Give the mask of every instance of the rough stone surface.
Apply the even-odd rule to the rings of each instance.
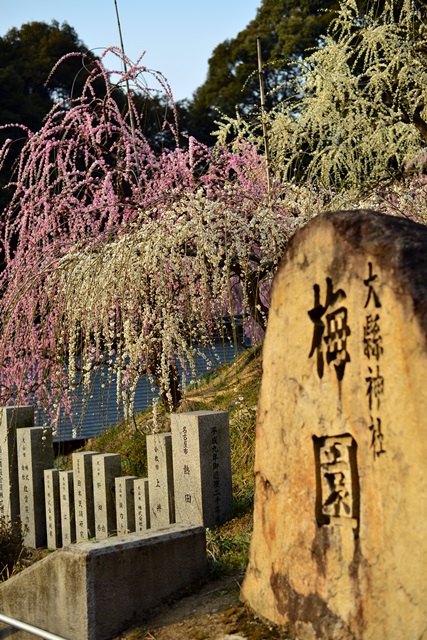
[[[231,513],[233,505],[230,442],[228,412],[208,411],[196,411],[171,414],[171,424],[174,476],[175,514],[177,522],[197,524],[207,527],[214,527],[224,523]]]
[[[263,351],[263,375],[258,411],[256,445],[256,495],[250,559],[241,596],[259,614],[279,624],[289,625],[299,640],[327,638],[362,640],[427,638],[427,435],[427,395],[424,388],[427,368],[427,228],[411,222],[366,211],[324,213],[298,232],[289,246],[274,282],[268,328]]]
[[[207,571],[204,528],[198,527],[186,527],[175,525],[164,529],[144,534],[136,534],[95,542],[85,542],[60,549],[4,583],[0,585],[0,611],[4,614],[71,640],[110,640],[132,625],[141,624],[146,618],[147,612],[178,591],[204,578]],[[30,636],[22,632],[14,632],[11,637],[15,640],[29,640]]]

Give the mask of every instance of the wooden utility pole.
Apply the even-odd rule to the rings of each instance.
[[[261,41],[260,37],[257,37],[258,70],[260,91],[261,109],[261,116],[263,133],[264,149],[265,154],[267,178],[268,198],[270,202],[271,188],[270,163],[270,158],[265,111],[265,101],[264,88],[263,75],[261,51]]]
[[[132,106],[131,101],[130,93],[129,80],[127,74],[127,67],[124,46],[117,2],[117,0],[114,0],[115,9],[120,42],[120,47],[122,52],[123,58],[122,60],[125,77],[126,90],[130,121],[135,154],[135,161],[138,167],[139,165],[139,161],[137,153],[136,144],[136,127],[134,115]]]

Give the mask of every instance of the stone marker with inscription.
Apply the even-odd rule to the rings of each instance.
[[[148,478],[139,478],[134,481],[135,514],[135,524],[136,532],[144,532],[145,530],[150,528],[150,519],[149,496],[149,483]]]
[[[194,412],[171,414],[171,424],[174,476],[175,513],[177,522],[213,527],[220,525],[229,517],[232,511],[232,487],[230,445],[228,412],[208,411],[194,411]]]
[[[98,540],[104,539],[117,532],[116,511],[115,486],[115,480],[121,473],[121,457],[119,454],[108,453],[104,454],[98,454],[93,457],[93,479],[94,501],[95,525],[95,535]]]
[[[424,387],[427,368],[427,228],[405,220],[364,210],[321,214],[296,234],[290,243],[274,281],[268,327],[263,350],[263,374],[258,411],[255,470],[256,478],[254,525],[249,562],[241,596],[258,613],[276,623],[289,626],[299,640],[332,638],[359,640],[426,638],[427,586],[427,395]]]
[[[147,455],[149,490],[150,516],[151,528],[163,527],[175,522],[175,515],[173,485],[172,439],[171,433],[159,433],[146,436],[147,446]]]
[[[74,501],[73,471],[69,470],[59,471],[60,499],[61,527],[62,533],[62,543],[64,547],[76,541],[75,502]]]
[[[16,407],[5,407],[1,409],[0,426],[0,516],[3,515],[9,520],[13,520],[20,514],[19,499],[19,488],[17,456],[16,429],[22,427],[29,428],[34,426],[34,407],[30,406],[20,406]]]
[[[137,479],[136,476],[123,476],[115,478],[116,512],[116,516],[117,520],[116,524],[118,536],[133,532],[135,532],[135,508],[134,485],[134,481]]]
[[[75,510],[76,536],[76,542],[82,542],[95,536],[94,501],[93,480],[92,459],[96,452],[77,452],[72,454]]]
[[[19,475],[19,491],[21,520],[25,528],[24,533],[24,545],[34,548],[47,545],[47,538],[44,481],[44,471],[53,467],[54,459],[52,441],[52,428],[33,427],[31,428],[18,428],[17,433],[17,448]]]
[[[50,549],[56,549],[62,546],[61,518],[60,514],[59,477],[59,469],[49,469],[44,471],[45,504],[46,514],[47,538],[47,547]]]

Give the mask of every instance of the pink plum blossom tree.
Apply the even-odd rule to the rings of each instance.
[[[92,69],[80,97],[54,105],[39,132],[24,131],[27,137],[12,184],[14,195],[2,218],[4,269],[1,276],[0,324],[0,403],[33,401],[47,410],[55,421],[62,409],[72,413],[76,384],[88,390],[95,369],[104,365],[117,374],[118,403],[126,399],[125,412],[132,413],[132,398],[139,378],[146,374],[156,383],[169,410],[177,407],[181,397],[178,362],[185,372],[194,365],[194,356],[223,332],[223,319],[241,312],[253,336],[265,329],[270,281],[290,234],[302,222],[291,196],[275,181],[268,195],[264,160],[255,147],[236,140],[232,150],[220,146],[210,149],[190,138],[185,146],[155,154],[142,133],[142,117],[130,96],[127,111],[121,112],[114,98],[114,89],[101,57]],[[117,85],[130,83],[134,91],[152,91],[145,86],[147,71],[140,62],[134,66],[126,59],[127,73],[122,73]],[[160,73],[151,72],[173,103],[170,89]],[[92,87],[103,79],[106,94],[100,99]],[[9,140],[0,153],[0,162],[7,156]],[[178,139],[177,123],[166,124]]]

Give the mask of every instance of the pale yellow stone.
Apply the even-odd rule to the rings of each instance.
[[[263,376],[258,410],[255,465],[256,487],[253,536],[249,561],[241,597],[261,615],[280,625],[289,625],[299,639],[412,640],[427,639],[427,231],[422,225],[369,212],[337,212],[317,217],[294,236],[275,279],[267,333],[263,351]],[[314,284],[319,285],[319,303],[325,306],[327,278],[332,279],[332,291],[344,290],[346,296],[329,305],[319,322],[325,325],[321,341],[324,361],[323,378],[319,377],[316,359],[318,349],[310,356],[315,325],[307,313],[315,307]],[[350,358],[339,381],[333,361],[327,362],[326,336],[345,338],[341,354]],[[335,511],[339,514],[322,524],[323,519]],[[382,307],[375,307],[374,292],[378,295]],[[325,506],[330,488],[332,504]],[[317,441],[316,456],[314,438],[335,438]],[[337,355],[330,341],[331,356]],[[339,330],[348,326],[348,336]],[[330,328],[325,317],[331,313]],[[345,513],[346,499],[351,513]]]

